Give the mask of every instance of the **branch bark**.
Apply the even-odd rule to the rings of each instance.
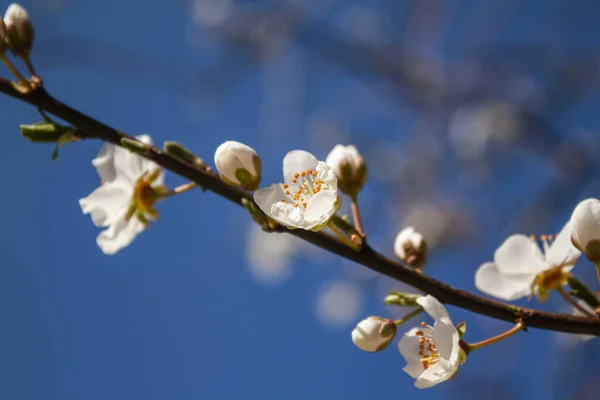
[[[366,245],[359,252],[355,252],[339,241],[329,235],[296,229],[291,231],[283,228],[279,231],[291,234],[333,253],[430,294],[445,303],[496,319],[512,322],[521,320],[529,327],[563,332],[595,335],[600,337],[600,319],[585,318],[518,307],[508,304],[487,299],[453,287],[418,272],[398,262],[390,260]],[[122,137],[133,138],[128,135],[90,117],[61,102],[50,95],[41,86],[28,94],[23,94],[13,88],[11,81],[0,77],[0,92],[48,112],[71,124],[87,138],[99,139],[120,146]],[[145,156],[170,171],[184,177],[240,206],[243,198],[253,201],[250,194],[239,189],[228,186],[215,174],[198,168],[173,157],[159,149],[151,147]]]

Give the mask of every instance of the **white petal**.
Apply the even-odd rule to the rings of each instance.
[[[416,379],[424,372],[424,368],[420,360],[419,350],[419,340],[422,338],[415,333],[421,330],[418,328],[414,328],[404,334],[398,344],[398,348],[401,354],[407,363],[403,370],[414,379]]]
[[[131,152],[118,146],[114,151],[114,163],[117,175],[124,178],[133,183],[145,173],[150,173],[159,167],[153,162]],[[150,136],[146,135],[141,135],[136,137],[140,141],[147,144],[152,144],[151,141]]]
[[[338,179],[336,174],[332,168],[325,162],[319,161],[315,169],[318,174],[318,178],[324,182],[328,186],[329,190],[337,191],[337,187]]]
[[[459,346],[459,335],[457,329],[449,318],[443,317],[437,321],[433,329],[432,336],[433,341],[435,344],[441,357],[447,360],[452,364],[458,362]]]
[[[291,203],[277,202],[272,205],[269,213],[268,214],[269,216],[285,226],[290,227],[306,229],[311,229],[306,227],[304,216],[299,207],[294,207]]]
[[[337,195],[335,192],[328,190],[323,190],[316,194],[310,199],[304,212],[304,217],[308,225],[309,224],[313,224],[311,227],[329,220],[336,210],[335,209],[334,205],[337,199]]]
[[[580,256],[581,252],[572,245],[571,236],[573,228],[573,224],[570,220],[562,229],[546,253],[545,257],[548,267],[556,266]],[[600,207],[598,211],[600,214]]]
[[[109,143],[105,143],[100,150],[95,159],[92,160],[92,164],[94,165],[96,169],[98,174],[103,182],[110,182],[116,178],[116,172],[114,162],[114,153],[116,146]]]
[[[113,181],[100,186],[87,197],[79,200],[80,206],[84,214],[91,214],[92,221],[97,226],[107,226],[113,221],[123,216],[128,205],[131,199],[133,188],[122,183],[122,181]]]
[[[287,195],[286,195],[284,190],[280,184],[272,184],[271,186],[259,189],[260,190],[255,191],[253,196],[254,200],[262,211],[268,216],[272,217],[271,212],[272,205],[276,203],[285,200],[292,202],[292,199]]]
[[[415,301],[436,321],[444,317],[449,318],[449,315],[446,309],[437,299],[430,295],[425,296],[421,296]]]
[[[506,301],[516,300],[530,294],[531,290],[531,285],[535,278],[535,274],[506,275],[501,273],[498,269],[495,263],[488,262],[481,265],[475,274],[475,285],[481,291],[487,294]]]
[[[123,218],[120,219],[99,234],[97,238],[97,243],[104,253],[105,254],[110,255],[114,254],[123,248],[128,246],[144,229],[144,225],[134,217],[127,221]]]
[[[245,169],[253,175],[257,175],[257,173],[254,162],[254,158],[257,157],[256,151],[252,148],[242,143],[234,141],[226,141],[217,148],[215,152],[214,159],[215,165],[220,174],[233,183],[240,184],[239,180],[235,177],[237,169]]]
[[[305,151],[299,150],[293,150],[286,154],[283,160],[283,173],[285,182],[291,182],[295,174],[304,172],[310,170],[316,170],[319,161],[311,154]]]
[[[415,387],[422,389],[431,387],[443,382],[451,378],[458,369],[458,364],[453,365],[449,363],[445,360],[441,359],[436,363],[423,372],[419,378],[415,382]]]
[[[592,198],[581,201],[575,208],[571,217],[572,227],[572,232],[574,239],[578,242],[581,247],[585,248],[590,241],[595,240],[600,240],[600,201],[597,199]]]
[[[494,256],[494,260],[497,265],[499,271],[505,274],[524,274],[541,272],[544,268],[544,258],[537,244],[525,235],[518,234],[509,236],[496,251]]]

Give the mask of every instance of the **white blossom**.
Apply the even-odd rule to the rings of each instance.
[[[496,251],[494,255],[494,262],[487,262],[481,265],[475,275],[475,284],[478,289],[487,294],[508,301],[515,300],[536,293],[541,301],[545,299],[547,290],[562,284],[565,276],[572,268],[581,253],[572,244],[570,239],[571,231],[571,223],[567,223],[550,246],[548,238],[542,235],[543,253],[533,239],[521,234],[512,235],[506,239]]]
[[[572,212],[571,220],[572,226],[571,238],[580,249],[585,252],[588,257],[593,261],[597,261],[598,254],[592,254],[588,245],[594,242],[600,244],[600,200],[592,198],[581,201]]]
[[[148,224],[148,220],[154,220],[159,217],[154,207],[154,203],[166,189],[163,185],[164,179],[164,173],[156,164],[115,145],[107,143],[102,148],[92,163],[96,168],[101,180],[101,185],[87,197],[80,199],[79,203],[84,214],[90,214],[94,226],[107,228],[97,236],[97,244],[105,254],[113,254],[130,244],[137,235],[141,233]],[[136,138],[145,143],[150,144],[152,139],[147,135],[143,135]]]
[[[217,169],[223,181],[232,186],[240,186],[247,190],[256,190],[261,180],[261,161],[254,149],[244,144],[234,141],[226,141],[215,150],[214,161]]]
[[[338,144],[331,151],[326,158],[326,162],[334,171],[338,179],[338,186],[341,192],[350,195],[357,195],[361,190],[367,178],[367,173],[365,161],[358,151],[355,146],[351,145],[345,146]]]
[[[417,302],[434,320],[433,327],[422,322],[421,327],[412,329],[406,333],[398,343],[398,349],[408,364],[402,370],[415,379],[416,388],[429,388],[454,377],[458,370],[461,363],[460,357],[459,332],[453,324],[445,307],[436,299],[430,295],[418,298]]]
[[[325,162],[319,161],[311,154],[305,151],[295,150],[288,153],[283,160],[283,172],[285,183],[281,184],[274,184],[269,187],[260,189],[254,193],[254,200],[265,214],[289,228],[299,228],[316,231],[322,230],[333,215],[339,208],[340,204],[337,193],[337,180],[335,172]]]
[[[371,316],[361,321],[360,321],[351,333],[353,343],[361,350],[369,352],[377,352],[385,349],[394,338],[396,334],[397,328],[394,321],[375,316]]]

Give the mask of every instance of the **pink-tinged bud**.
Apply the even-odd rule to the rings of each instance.
[[[394,250],[397,257],[412,267],[417,268],[421,268],[424,264],[426,260],[428,252],[427,245],[422,235],[412,227],[406,227],[397,234],[394,244]]]

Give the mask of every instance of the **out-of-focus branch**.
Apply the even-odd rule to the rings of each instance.
[[[336,239],[328,235],[297,229],[292,231],[281,227],[280,232],[291,234],[333,253],[421,290],[436,297],[442,302],[493,318],[513,322],[520,319],[529,327],[573,333],[589,334],[600,336],[600,320],[539,311],[515,306],[486,299],[452,287],[385,257],[366,245],[357,253]],[[40,87],[25,95],[16,90],[8,79],[0,78],[0,92],[46,111],[71,124],[87,138],[99,139],[120,146],[122,138],[134,138],[90,117],[57,100]],[[192,181],[205,188],[241,206],[242,199],[253,200],[249,193],[226,185],[216,174],[201,169],[177,159],[157,148],[149,147],[144,156],[165,168]]]

